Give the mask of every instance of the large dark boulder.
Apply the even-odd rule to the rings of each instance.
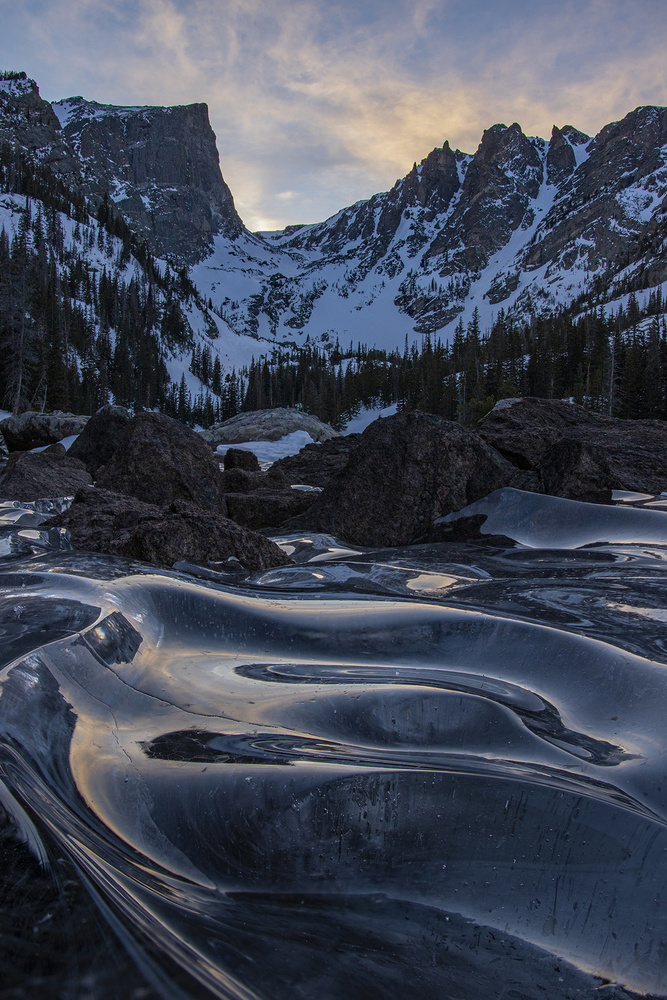
[[[50,414],[33,411],[27,411],[22,414],[9,416],[0,422],[0,429],[10,452],[15,451],[27,451],[37,447],[42,447],[59,442],[62,438],[81,433],[89,419],[87,415],[78,415],[56,411]]]
[[[571,403],[528,397],[523,399],[502,401],[480,421],[478,429],[483,438],[520,468],[533,470],[539,476],[538,491],[572,499],[608,501],[613,489],[658,493],[667,489],[667,422],[659,420],[625,420],[597,414]]]
[[[281,471],[272,467],[266,472],[254,472],[241,468],[226,469],[222,472],[221,477],[225,493],[249,493],[280,489],[290,489],[289,481]]]
[[[614,488],[622,488],[610,465],[606,449],[574,437],[565,437],[558,440],[543,456],[539,464],[539,472],[542,491],[553,496],[568,498],[588,502],[607,503],[611,498],[611,493]]]
[[[95,488],[78,491],[69,509],[48,521],[47,526],[66,527],[69,531],[75,548],[120,556],[167,568],[180,561],[203,564],[237,560],[247,570],[258,570],[287,564],[291,561],[280,548],[268,539],[228,519],[184,501],[177,500],[165,507],[144,503],[129,496]]]
[[[560,400],[548,400],[535,397],[500,400],[491,411],[480,420],[477,429],[482,438],[519,468],[535,469],[548,450],[565,435],[578,432],[584,426],[589,425],[596,416],[582,406]]]
[[[278,460],[272,467],[283,472],[291,484],[306,484],[325,488],[347,463],[352,449],[360,438],[361,434],[352,434],[347,436],[341,436],[316,444],[308,444],[295,455]]]
[[[40,498],[53,498],[72,495],[81,488],[92,483],[92,479],[82,462],[69,456],[62,445],[57,444],[42,452],[15,452],[11,454],[0,475],[0,497],[13,500],[30,501]]]
[[[351,452],[348,463],[307,512],[283,525],[282,530],[325,530],[355,545],[394,546],[409,543],[427,535],[434,519],[459,509],[500,487],[515,484],[517,471],[477,435],[440,416],[414,411],[377,420],[366,429]]]
[[[94,478],[99,469],[110,461],[114,456],[126,426],[132,418],[128,410],[123,407],[107,404],[98,410],[89,420],[79,436],[72,444],[69,450],[70,455],[82,460],[88,470]]]
[[[99,470],[96,483],[100,488],[132,496],[151,504],[163,505],[178,500],[184,500],[224,516],[226,512],[223,486],[218,462],[207,445],[200,436],[176,420],[159,413],[142,412],[127,423],[119,439],[118,447],[110,461]]]
[[[245,449],[235,448],[229,448],[224,456],[224,470],[228,470],[237,468],[253,472],[260,472],[260,467],[259,462],[255,454],[251,451]]]

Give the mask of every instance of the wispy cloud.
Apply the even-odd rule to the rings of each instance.
[[[667,64],[663,53],[667,13],[664,0],[562,0],[375,0],[222,0],[11,0],[0,0],[3,37],[0,47],[2,62],[30,71],[49,98],[77,93],[108,103],[161,104],[207,101],[219,144],[223,172],[247,225],[260,228],[323,218],[344,205],[387,187],[445,138],[462,148],[474,152],[483,129],[498,121],[519,121],[528,133],[548,135],[552,124],[571,123],[591,133],[641,103],[667,103]]]

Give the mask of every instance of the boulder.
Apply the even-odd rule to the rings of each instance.
[[[500,487],[516,484],[516,470],[476,434],[440,416],[413,411],[377,420],[365,430],[351,452],[347,465],[319,496],[307,512],[281,526],[283,531],[308,530],[325,531],[356,545],[391,546],[406,544],[427,536],[434,519],[457,510]]]
[[[90,474],[95,477],[100,468],[111,460],[114,455],[127,423],[131,420],[131,414],[124,407],[107,404],[101,408],[89,419],[78,438],[70,447],[69,454],[83,461]]]
[[[317,418],[299,410],[287,408],[276,408],[241,413],[200,433],[201,437],[215,449],[219,444],[231,444],[254,440],[275,441],[299,429],[307,432],[314,441],[325,441],[337,436],[337,432],[329,425],[322,422]]]
[[[542,457],[539,466],[542,491],[553,496],[568,498],[588,502],[606,503],[610,501],[612,489],[621,487],[614,486],[615,477],[610,466],[605,449],[572,437],[559,439]]]
[[[295,455],[278,460],[271,468],[278,469],[284,473],[291,484],[306,484],[323,488],[346,466],[352,449],[360,438],[360,433],[343,436],[338,436],[318,444],[309,444]]]
[[[260,472],[260,466],[256,455],[252,452],[244,449],[236,448],[229,448],[225,454],[223,463],[225,470],[236,469],[236,468],[246,470],[252,472]]]
[[[538,466],[543,455],[567,432],[576,432],[597,416],[581,406],[560,400],[548,400],[535,397],[525,397],[500,400],[479,422],[477,429],[483,439],[519,468],[534,469]]]
[[[573,499],[608,501],[614,488],[655,494],[667,489],[667,422],[659,420],[626,420],[597,414],[571,403],[527,397],[522,399],[501,401],[479,423],[479,434],[518,467],[535,471],[539,478],[538,491]]]
[[[92,484],[92,479],[82,462],[69,456],[64,447],[58,444],[42,452],[15,452],[11,454],[0,475],[0,497],[13,500],[30,501],[44,497],[53,498],[73,495],[82,487]]]
[[[87,415],[78,415],[56,411],[50,414],[31,411],[27,411],[22,414],[9,416],[0,422],[0,429],[10,452],[17,451],[25,451],[59,442],[62,438],[81,433],[89,419]]]
[[[272,467],[266,472],[254,472],[239,468],[225,469],[221,475],[225,495],[232,493],[252,493],[264,491],[273,491],[283,489],[291,490],[289,481],[281,470]]]
[[[218,462],[200,436],[179,422],[160,413],[141,412],[126,423],[113,456],[99,471],[96,483],[101,489],[132,496],[150,504],[164,505],[177,500],[185,500],[203,509],[212,510],[222,516],[226,514],[223,485]]]
[[[251,472],[241,468],[226,469],[222,474],[226,503],[229,516],[238,523],[255,530],[279,527],[282,522],[303,512],[309,508],[319,494],[315,492],[303,492],[292,489],[284,473],[272,467],[267,473]]]
[[[226,493],[226,500],[229,516],[237,523],[254,530],[265,529],[277,530],[286,520],[302,514],[309,509],[320,495],[316,492],[302,492],[288,487],[284,489],[266,490],[249,493]]]
[[[166,507],[144,503],[128,496],[96,488],[78,491],[69,509],[49,520],[46,525],[68,528],[75,548],[120,556],[167,568],[180,561],[204,564],[238,560],[246,570],[260,570],[288,564],[292,561],[280,548],[268,539],[230,520],[182,500],[176,500]]]
[[[259,491],[266,487],[266,480],[264,476],[261,472],[254,472],[241,468],[232,468],[224,470],[221,476],[224,490],[226,495],[230,493],[238,493],[245,494]]]

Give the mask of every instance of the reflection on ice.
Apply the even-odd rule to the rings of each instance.
[[[298,565],[251,576],[231,586],[63,550],[0,563],[0,633],[3,637],[0,706],[0,799],[36,852],[53,843],[71,857],[161,995],[237,997],[269,1000],[390,998],[417,990],[426,998],[563,1000],[667,995],[667,844],[665,580],[666,537],[658,532],[659,512],[595,508],[598,523],[614,534],[623,514],[623,545],[610,540],[585,550],[596,522],[586,506],[563,500],[557,524],[551,499],[504,491],[484,500],[494,534],[543,540],[544,549],[445,544],[363,553],[326,536],[288,537]],[[167,959],[183,971],[182,993],[171,993],[159,969]]]
[[[660,511],[588,503],[503,488],[457,512],[437,520],[436,524],[451,523],[463,517],[484,515],[486,519],[481,529],[481,534],[504,535],[523,545],[539,548],[569,548],[606,542],[667,542],[667,527]]]
[[[40,531],[35,530],[48,518],[68,507],[72,498],[62,498],[58,500],[41,499],[31,503],[16,501],[0,500],[0,557],[26,555],[32,552],[62,550],[72,550],[69,534],[65,529],[51,528]]]

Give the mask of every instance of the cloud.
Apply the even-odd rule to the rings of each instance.
[[[631,6],[619,0],[464,0],[290,0],[22,0],[22,4],[0,0],[4,39],[12,65],[34,74],[47,98],[78,93],[104,102],[137,104],[207,102],[218,139],[223,172],[245,221],[254,228],[317,220],[358,199],[386,188],[444,139],[473,152],[484,129],[497,121],[519,121],[528,133],[548,135],[552,124],[572,123],[590,133],[642,103],[667,103],[667,67],[662,46],[667,19],[665,0],[636,0]]]

